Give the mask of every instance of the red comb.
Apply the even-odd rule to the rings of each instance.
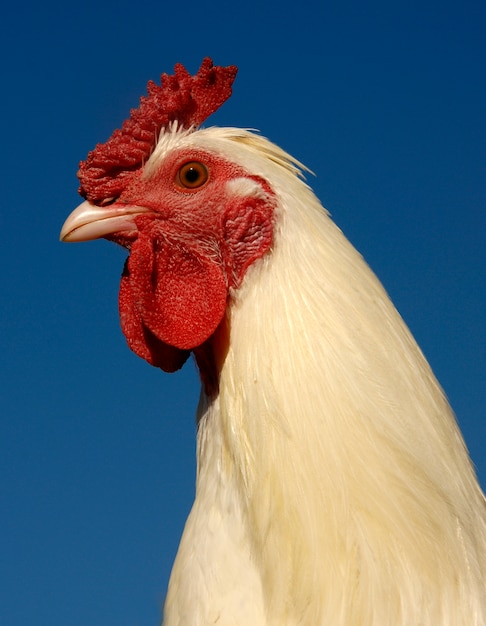
[[[148,82],[148,97],[141,97],[139,109],[131,109],[130,116],[112,135],[105,144],[98,144],[88,155],[87,159],[80,163],[78,177],[81,184],[78,193],[94,204],[99,204],[105,199],[118,197],[126,186],[129,179],[149,157],[158,140],[160,131],[174,121],[184,127],[199,126],[230,97],[232,84],[235,78],[237,70],[235,66],[222,67],[214,66],[210,58],[205,58],[198,72],[192,77],[180,63],[175,66],[173,75],[161,74],[161,87],[152,81]]]

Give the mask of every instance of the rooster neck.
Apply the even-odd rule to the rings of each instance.
[[[397,626],[485,626],[486,529],[483,499],[448,404],[425,359],[375,276],[333,223],[305,185],[277,167],[268,179],[273,179],[281,202],[274,249],[250,268],[227,310],[230,342],[212,343],[211,358],[196,355],[200,367],[209,362],[218,374],[218,393],[203,395],[198,413],[198,467],[196,499],[185,529],[170,582],[164,626],[206,625],[213,623],[223,626],[372,626],[393,624]]]
[[[187,521],[171,575],[164,613],[164,626],[207,626],[214,623],[223,626],[267,626],[265,615],[261,578],[255,561],[241,487],[225,441],[224,430],[218,396],[209,400],[203,391],[198,414],[196,498]]]

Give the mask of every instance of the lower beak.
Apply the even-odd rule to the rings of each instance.
[[[85,201],[76,208],[69,216],[66,220],[61,230],[60,236],[60,240],[64,242],[78,242],[96,239],[117,232],[133,231],[137,229],[134,219],[136,215],[149,212],[149,210],[143,207],[131,205],[118,205],[114,204],[104,207],[97,206]]]

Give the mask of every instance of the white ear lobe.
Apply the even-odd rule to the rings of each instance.
[[[267,195],[265,191],[257,181],[253,179],[245,177],[240,177],[231,180],[226,183],[227,190],[232,195],[244,197],[252,197],[260,199],[264,199]]]

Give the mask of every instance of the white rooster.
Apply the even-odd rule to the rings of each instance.
[[[120,320],[130,348],[154,365],[173,372],[193,353],[201,373],[202,391],[198,412],[196,496],[171,574],[163,626],[486,626],[486,505],[452,411],[427,362],[375,275],[333,222],[300,176],[301,164],[267,140],[246,130],[198,126],[229,97],[236,69],[216,67],[206,58],[195,77],[178,64],[173,76],[162,75],[162,86],[149,83],[149,94],[108,142],[97,146],[80,167],[81,193],[86,199],[66,220],[60,237],[67,242],[105,237],[124,245],[130,252],[120,285]]]

